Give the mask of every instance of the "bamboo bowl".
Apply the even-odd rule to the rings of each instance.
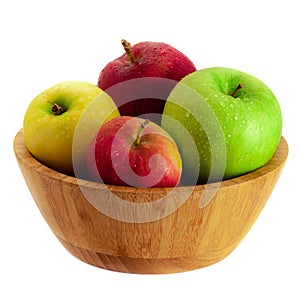
[[[181,272],[201,268],[216,263],[230,254],[237,246],[253,225],[267,201],[281,173],[288,155],[288,146],[283,136],[274,157],[263,167],[255,171],[234,179],[223,181],[216,186],[212,184],[195,186],[187,198],[185,192],[188,187],[166,188],[150,188],[146,189],[105,185],[78,179],[62,174],[50,169],[33,158],[26,148],[21,130],[16,136],[14,142],[14,151],[25,181],[41,213],[57,238],[69,252],[79,259],[91,265],[115,271],[131,273],[156,274]],[[154,211],[160,212],[157,219],[141,222],[136,213],[124,211],[132,204],[154,204]],[[208,189],[214,193],[207,203],[201,205],[201,200]],[[123,203],[116,208],[111,200],[113,194],[123,199]],[[164,203],[156,202],[159,198],[171,195]],[[105,213],[97,207],[97,202],[104,203]],[[124,210],[113,217],[105,212],[114,212]],[[124,216],[131,216],[131,221],[123,220]],[[165,216],[161,217],[165,210],[170,210]],[[141,212],[146,218],[147,210]],[[91,199],[87,201],[87,193]],[[186,199],[182,201],[182,194]]]

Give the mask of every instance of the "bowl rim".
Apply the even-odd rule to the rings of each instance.
[[[112,185],[90,181],[61,173],[45,165],[32,156],[26,147],[23,133],[23,129],[20,129],[15,136],[13,143],[13,146],[15,154],[26,166],[44,176],[70,184],[90,188],[103,190],[103,189],[112,191],[118,193],[118,192],[125,193],[144,193],[146,190],[158,193],[165,193],[174,189],[183,190],[191,187],[192,186],[162,187],[147,188]],[[213,188],[217,183],[219,188],[224,188],[240,184],[262,177],[278,168],[286,161],[289,150],[287,142],[283,136],[281,136],[277,149],[271,159],[263,166],[255,170],[240,176],[214,183],[203,184],[194,186],[193,190],[203,190],[210,186]]]

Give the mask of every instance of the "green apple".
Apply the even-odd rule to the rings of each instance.
[[[44,91],[35,97],[30,104],[27,110],[24,118],[23,127],[25,143],[27,148],[32,155],[41,162],[49,167],[66,174],[70,175],[74,175],[72,156],[74,134],[77,124],[85,110],[93,103],[93,110],[90,109],[89,120],[83,124],[85,135],[81,142],[76,144],[78,153],[81,153],[81,157],[77,156],[77,160],[84,159],[90,142],[100,126],[111,118],[119,115],[117,108],[111,98],[102,90],[95,85],[87,82],[75,81],[65,81],[57,84]]]
[[[199,170],[198,182],[201,183],[218,181],[239,176],[254,170],[266,164],[272,157],[280,141],[282,126],[282,118],[280,106],[274,94],[262,81],[253,76],[237,70],[219,67],[200,70],[188,75],[179,82],[167,99],[162,118],[162,127],[174,138],[181,152],[183,163],[183,178],[195,173],[195,169]],[[189,137],[182,129],[183,125],[192,138],[196,151],[188,146],[192,143]]]

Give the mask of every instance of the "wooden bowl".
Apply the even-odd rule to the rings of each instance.
[[[288,154],[288,146],[283,136],[274,157],[264,166],[246,175],[216,184],[198,185],[191,190],[187,187],[165,188],[139,188],[116,186],[108,186],[71,177],[50,169],[33,158],[26,148],[21,130],[16,136],[14,142],[14,151],[24,178],[40,211],[55,235],[67,250],[77,258],[89,264],[102,268],[121,272],[155,274],[181,272],[201,268],[220,261],[232,252],[251,228],[267,201],[281,173]],[[142,217],[133,210],[134,205],[140,205]],[[211,194],[210,200],[203,203],[203,196]],[[116,204],[115,197],[124,199]],[[164,196],[168,201],[159,202]],[[96,203],[102,203],[103,207],[98,207]]]

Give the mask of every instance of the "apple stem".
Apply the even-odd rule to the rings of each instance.
[[[236,98],[237,96],[238,91],[243,87],[241,83],[240,82],[232,94],[232,97]]]
[[[63,114],[66,110],[67,109],[63,107],[56,103],[54,103],[54,105],[52,107],[52,111],[54,115],[59,115]]]
[[[147,118],[142,124],[141,122],[140,128],[139,128],[135,142],[133,143],[133,147],[135,148],[139,146],[141,139],[141,137],[145,128],[148,126],[150,121]]]
[[[135,57],[133,55],[131,45],[129,42],[124,39],[121,40],[121,44],[122,44],[125,51],[129,57],[130,58],[130,62],[133,63],[136,61]]]

